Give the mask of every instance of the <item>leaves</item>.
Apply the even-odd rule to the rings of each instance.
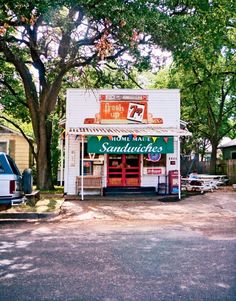
[[[5,1],[0,0],[0,58],[2,66],[1,101],[9,112],[13,111],[13,116],[18,116],[27,121],[31,119],[38,148],[43,153],[50,153],[42,147],[49,147],[51,139],[51,118],[61,97],[60,93],[64,80],[68,80],[66,84],[75,85],[70,79],[76,78],[79,86],[91,86],[132,87],[138,85],[136,71],[146,70],[159,64],[159,58],[153,58],[153,51],[157,45],[172,52],[179,78],[172,77],[168,85],[172,87],[178,84],[182,85],[184,107],[183,116],[189,118],[192,111],[196,114],[192,120],[192,125],[196,132],[209,138],[209,128],[213,127],[216,140],[228,131],[228,125],[234,122],[233,102],[236,64],[235,51],[235,1],[231,0],[212,1],[182,0],[149,1],[139,0],[130,1],[110,0],[34,0],[29,2],[25,0]],[[41,170],[45,170],[50,165],[47,161]],[[75,69],[80,71],[75,75]]]
[[[156,1],[145,1],[141,0],[131,1],[110,0],[106,1],[64,0],[36,0],[30,1],[20,0],[6,2],[0,1],[0,53],[3,71],[1,87],[2,96],[1,101],[4,105],[4,110],[24,121],[31,120],[38,151],[37,156],[39,187],[45,189],[50,187],[51,160],[49,148],[51,144],[52,134],[52,116],[55,112],[60,98],[60,93],[64,79],[72,74],[70,72],[78,68],[83,72],[76,75],[80,85],[84,85],[87,73],[92,77],[98,77],[91,81],[94,86],[106,85],[117,86],[130,86],[138,84],[131,72],[131,66],[136,66],[140,70],[149,66],[150,57],[149,53],[143,53],[143,49],[140,44],[150,45],[148,29],[154,17],[154,10],[150,5],[155,5]],[[116,71],[117,78],[108,75],[108,68],[102,67],[101,60],[105,60],[108,65],[118,67],[123,71]],[[156,10],[156,15],[160,14]],[[112,84],[111,79],[115,80]]]

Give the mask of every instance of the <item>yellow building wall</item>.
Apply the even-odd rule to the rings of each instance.
[[[7,141],[8,143],[8,153],[15,161],[21,173],[25,170],[23,169],[29,168],[29,164],[30,160],[29,155],[30,157],[29,145],[25,138],[19,135],[11,133],[1,133],[0,137],[0,141]]]

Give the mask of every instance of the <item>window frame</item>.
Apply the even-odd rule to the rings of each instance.
[[[4,151],[0,149],[0,152],[5,152],[3,153],[9,154],[9,140],[4,140],[0,139],[0,144],[3,143],[7,144],[6,145],[6,151]]]

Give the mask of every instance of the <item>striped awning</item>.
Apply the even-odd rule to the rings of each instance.
[[[126,136],[132,134],[132,135],[143,136],[191,136],[191,133],[187,129],[171,128],[166,128],[158,126],[152,125],[134,125],[130,124],[124,125],[125,124],[119,125],[103,125],[99,124],[95,125],[85,125],[77,127],[70,127],[66,133],[73,135],[96,136]]]

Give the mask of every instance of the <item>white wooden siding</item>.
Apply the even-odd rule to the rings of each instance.
[[[76,127],[83,124],[85,118],[94,118],[96,114],[100,111],[99,95],[103,94],[108,95],[113,95],[116,93],[120,95],[148,95],[148,113],[152,114],[154,118],[163,118],[164,124],[159,127],[174,127],[179,128],[180,122],[180,95],[179,90],[175,89],[167,90],[138,90],[130,89],[108,90],[96,90],[90,91],[78,89],[68,89],[67,92],[66,115],[66,133],[69,127]],[[76,191],[75,186],[76,176],[79,175],[79,139],[76,139],[75,135],[68,136],[67,134],[66,139],[65,164],[65,192],[69,195],[74,195]],[[141,186],[157,186],[157,176],[143,175],[142,164],[141,165]],[[176,170],[178,166],[176,158],[176,165],[170,165],[170,161],[175,161],[171,159],[177,157],[177,142],[176,138],[174,144],[175,154],[167,154],[167,173],[171,170]],[[104,188],[106,185],[107,170],[106,161],[106,157],[105,155],[103,182]]]
[[[20,172],[22,172],[27,168],[29,168],[29,145],[27,141],[26,141],[24,137],[16,134],[8,133],[1,133],[0,140],[8,143],[8,150],[9,152],[9,147],[10,141],[14,141],[15,144],[14,149],[15,149],[14,154],[14,159],[18,168],[19,168]]]
[[[70,195],[74,195],[76,193],[76,189],[75,184],[76,178],[79,174],[79,161],[80,156],[79,149],[79,139],[76,139],[76,136],[72,135],[74,136],[68,136],[67,138],[67,142],[68,144],[66,148],[65,161],[66,161],[65,170],[66,168],[65,177],[65,192]]]
[[[67,92],[66,117],[66,121],[67,127],[75,127],[80,125],[84,123],[84,118],[94,118],[95,114],[99,113],[100,109],[99,95],[103,94],[108,95],[113,95],[116,93],[120,95],[122,94],[127,95],[148,95],[148,113],[150,113],[155,117],[163,118],[164,124],[159,127],[179,127],[180,121],[180,97],[179,90],[174,89],[168,90],[132,90],[128,89],[114,90],[94,90],[93,92],[84,90],[76,89],[68,89]]]
[[[170,154],[167,154],[167,173],[168,175],[169,171],[173,170],[177,170],[178,168],[178,147],[177,149],[178,145],[178,142],[177,137],[174,137],[174,153]],[[170,165],[171,161],[174,161],[175,163],[175,165]]]

